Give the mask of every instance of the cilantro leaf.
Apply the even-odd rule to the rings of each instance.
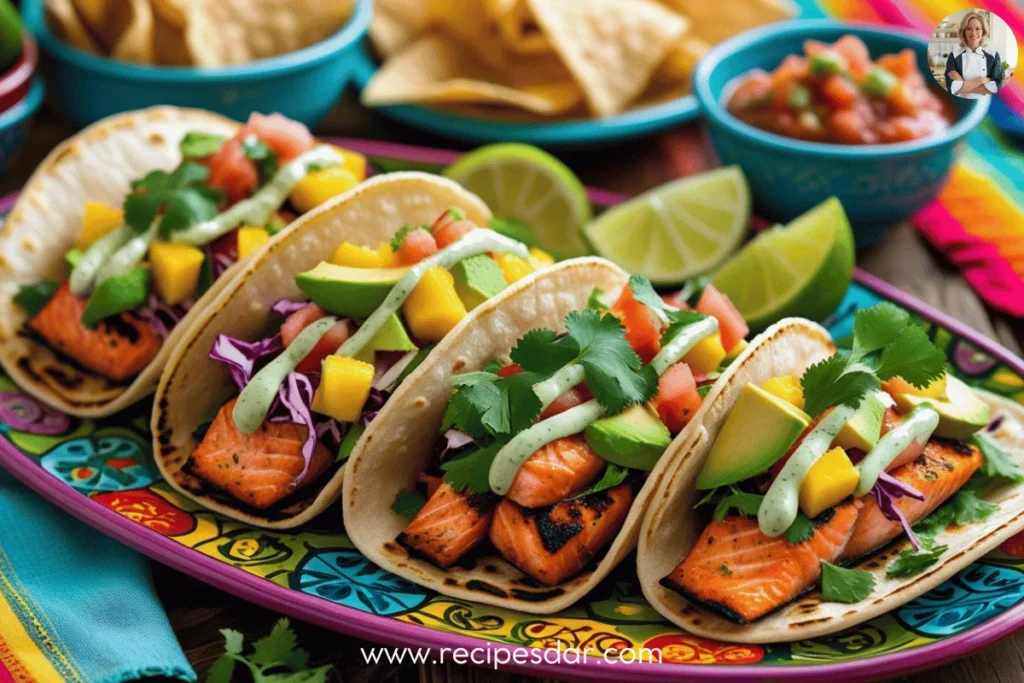
[[[756,516],[764,496],[744,492],[731,486],[730,493],[720,500],[715,509],[713,516],[716,521],[720,521],[726,517],[731,509],[735,509],[737,513],[749,516]]]
[[[660,313],[664,311],[666,305],[654,288],[651,282],[646,276],[636,274],[631,276],[628,282],[628,286],[631,290],[634,299],[654,312]]]
[[[474,493],[485,493],[491,491],[488,477],[491,465],[495,457],[505,442],[500,440],[488,446],[448,461],[442,464],[441,468],[444,472],[443,480],[458,492],[468,489]]]
[[[937,546],[927,542],[920,551],[904,550],[888,566],[886,574],[887,578],[904,578],[919,574],[929,567],[935,564],[949,546],[943,545]]]
[[[850,369],[848,358],[842,354],[837,354],[808,368],[801,379],[805,400],[805,412],[812,417],[816,417],[830,406],[845,405],[857,408],[864,396],[870,391],[877,388],[880,384],[878,378],[866,370]]]
[[[608,305],[604,303],[603,298],[605,292],[600,288],[595,287],[588,298],[586,305],[586,309],[590,310],[594,310],[602,312],[609,311]]]
[[[481,439],[492,433],[488,426],[500,422],[502,408],[500,404],[502,397],[501,391],[494,382],[480,381],[475,383],[462,385],[452,392],[442,421],[441,432],[454,428],[476,439]]]
[[[216,215],[223,193],[204,185],[210,173],[205,166],[191,162],[185,162],[170,174],[163,171],[152,171],[143,178],[132,183],[132,191],[126,198],[123,206],[125,223],[141,234],[145,232],[159,215],[163,214],[160,226],[161,237],[167,238],[172,232],[186,228],[195,223],[211,219]]]
[[[801,512],[798,512],[797,516],[793,523],[785,533],[787,542],[791,544],[795,544],[805,542],[811,539],[816,529],[816,523]]]
[[[694,509],[716,502],[719,496],[720,490],[718,487],[712,489],[701,499],[694,505]]]
[[[821,586],[822,600],[828,602],[855,603],[866,599],[874,589],[876,581],[873,575],[866,571],[842,568],[825,561],[821,561]]]
[[[426,497],[418,491],[414,490],[402,489],[396,495],[391,507],[392,511],[408,519],[413,519],[420,510],[427,502]]]
[[[924,330],[914,325],[905,327],[893,341],[884,348],[881,355],[881,361],[875,373],[883,381],[899,376],[918,388],[924,388],[932,381],[942,376],[948,370],[945,352],[937,348],[929,338]]]
[[[657,389],[657,375],[649,365],[641,369],[641,360],[626,341],[621,323],[613,316],[603,316],[596,310],[571,311],[566,317],[566,326],[570,336],[580,345],[580,355],[577,361],[584,367],[587,385],[597,401],[612,414],[620,413],[628,405],[646,402],[653,397]]]
[[[226,654],[224,654],[217,659],[208,671],[206,679],[206,683],[232,683],[235,665],[235,660]]]
[[[852,354],[854,360],[860,360],[869,354],[882,349],[892,342],[910,322],[910,317],[908,312],[889,302],[883,302],[870,308],[857,311],[854,317],[854,330]]]
[[[253,643],[253,654],[248,658],[251,663],[262,667],[283,664],[285,659],[297,645],[297,639],[291,627],[288,619],[282,618],[277,621],[269,634]]]
[[[481,372],[492,374],[496,374],[505,366],[500,360],[496,359],[492,359],[485,364],[481,370]]]
[[[987,519],[999,507],[980,498],[974,485],[979,481],[975,479],[966,486],[962,488],[941,506],[912,528],[919,537],[932,538],[951,525],[964,525]]]
[[[1024,481],[1024,473],[997,441],[984,432],[978,432],[973,435],[973,442],[980,450],[984,459],[979,472],[994,483],[1019,483]]]
[[[427,225],[415,225],[417,226],[403,225],[389,241],[389,246],[393,252],[397,252],[408,235],[410,233],[417,230],[424,230],[429,232]]]
[[[477,440],[486,436],[512,435],[530,426],[539,415],[542,409],[540,401],[533,390],[533,386],[538,380],[538,376],[531,372],[522,372],[502,378],[487,372],[475,372],[453,377],[451,381],[456,388],[452,393],[442,423],[442,432],[454,427]]]
[[[208,157],[217,152],[225,141],[226,137],[221,135],[200,131],[191,131],[184,136],[180,144],[180,150],[184,158],[203,158]]]
[[[629,475],[629,469],[610,462],[608,462],[602,477],[582,491],[572,496],[571,499],[581,498],[596,493],[615,487],[622,483]]]
[[[277,156],[271,148],[263,141],[255,135],[248,135],[243,139],[242,146],[242,150],[246,157],[254,162],[259,172],[259,177],[264,180],[268,179],[275,174],[278,168],[278,160]]]
[[[551,375],[566,365],[575,361],[580,352],[579,345],[570,337],[560,337],[552,330],[544,328],[537,328],[529,331],[518,341],[516,347],[510,352],[510,357],[513,362],[519,364],[525,371],[529,371],[544,375]]]
[[[13,301],[24,309],[30,319],[42,310],[54,295],[60,286],[56,280],[42,280],[37,282],[23,285],[19,288],[18,293],[13,297]]]
[[[488,227],[492,230],[502,235],[520,242],[529,247],[533,247],[537,246],[537,241],[534,236],[532,228],[526,223],[517,219],[501,218],[492,218]]]
[[[455,221],[461,221],[466,219],[466,215],[460,207],[453,206],[448,209],[448,213],[451,218]]]
[[[669,308],[665,312],[669,320],[669,324],[661,336],[660,343],[662,347],[670,343],[683,329],[692,324],[705,319],[709,316],[695,311],[678,310]]]
[[[225,652],[232,654],[241,654],[243,646],[244,637],[242,633],[236,630],[230,629],[221,629],[220,632],[225,640]]]

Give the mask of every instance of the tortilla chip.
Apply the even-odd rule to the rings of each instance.
[[[150,0],[155,16],[172,25],[178,28],[184,28],[187,20],[186,11],[186,0]]]
[[[245,63],[295,51],[319,42],[337,31],[352,13],[355,0],[263,0],[256,4],[248,0],[207,0],[202,2],[191,2],[186,7],[186,19],[185,40],[196,64],[202,66],[216,66]]]
[[[421,0],[377,0],[369,32],[374,47],[381,56],[386,58],[395,54],[403,47],[408,44],[426,28],[430,18],[429,5]]]
[[[166,18],[154,0],[153,7],[153,22],[154,26],[153,39],[154,58],[157,64],[179,66],[191,66],[192,58],[185,41],[184,26],[176,24]]]
[[[125,23],[125,28],[119,34],[111,49],[110,56],[115,59],[137,63],[149,64],[154,62],[153,19],[153,12],[147,0],[116,0],[113,4],[114,13],[117,17],[116,24]]]
[[[572,109],[582,101],[582,93],[563,68],[560,73],[558,63],[545,61],[546,68],[532,68],[522,64],[502,72],[477,59],[475,53],[460,42],[436,31],[422,37],[390,59],[380,68],[363,92],[362,101],[367,107],[408,103],[503,105],[548,116],[560,114]]]
[[[712,44],[719,42],[731,36],[761,25],[794,17],[798,14],[798,8],[789,0],[725,0],[717,2],[710,0],[661,0],[662,3],[690,19],[694,36]]]
[[[491,19],[497,26],[506,47],[514,53],[532,55],[552,52],[552,46],[537,24],[525,0],[484,0],[484,6]]]
[[[655,70],[662,62],[675,41],[687,30],[688,20],[650,0],[590,0],[584,3],[577,0],[529,0],[529,5],[539,24],[583,91],[591,111],[598,116],[608,116],[621,112],[647,87]]]
[[[101,48],[82,22],[70,0],[46,0],[46,11],[48,24],[57,36],[75,48],[94,54],[101,54]]]
[[[509,62],[505,53],[498,27],[486,10],[483,0],[423,0],[428,5],[429,22],[432,27],[439,28],[456,37],[493,67],[504,68]]]
[[[703,55],[711,46],[706,42],[688,33],[674,45],[656,72],[652,84],[663,85],[669,84],[684,85],[689,89],[689,83],[696,64]]]

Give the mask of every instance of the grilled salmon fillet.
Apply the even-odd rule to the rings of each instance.
[[[920,501],[907,497],[898,498],[895,503],[912,526],[920,521],[960,489],[982,464],[983,456],[977,448],[957,442],[933,439],[926,446],[922,455],[910,463],[891,471],[890,475],[924,494],[926,500]],[[881,547],[903,533],[902,524],[884,517],[873,495],[862,497],[863,506],[852,536],[841,557],[842,560],[857,558]]]
[[[588,445],[584,436],[579,434],[554,440],[533,453],[519,468],[505,497],[523,507],[534,508],[551,506],[584,489],[598,477],[605,467],[605,461]]]
[[[623,483],[613,488],[578,499],[564,501],[552,507],[528,510],[505,498],[498,504],[490,530],[490,541],[505,559],[533,578],[547,585],[556,585],[579,572],[619,531],[632,503],[633,493],[629,483]]]
[[[28,327],[42,337],[55,350],[71,358],[84,367],[114,381],[126,380],[140,373],[158,354],[163,341],[147,322],[131,313],[122,313],[103,320],[93,329],[86,328],[80,321],[87,304],[87,299],[73,296],[66,281],[42,309],[28,323]]]
[[[414,555],[425,559],[443,569],[449,568],[487,536],[497,497],[492,494],[472,494],[456,491],[446,482],[442,481],[423,507],[396,540]]]
[[[245,434],[238,429],[232,420],[232,411],[237,399],[232,399],[220,409],[200,444],[193,452],[187,465],[188,472],[251,506],[261,509],[271,507],[299,488],[298,478],[304,467],[302,448],[307,433],[305,427],[291,422],[276,423],[265,421],[254,434]],[[311,483],[329,468],[334,458],[327,448],[317,442],[308,471],[302,482]]]
[[[842,554],[853,532],[858,516],[858,502],[849,502],[834,508],[831,517],[819,525],[810,539],[801,543],[789,543],[783,535],[772,539],[761,532],[756,519],[742,515],[731,515],[708,524],[687,557],[661,582],[664,586],[741,624],[748,623],[785,604],[816,584],[821,576],[821,561],[835,562]]]

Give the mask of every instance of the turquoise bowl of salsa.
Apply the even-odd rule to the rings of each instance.
[[[907,219],[931,202],[943,187],[969,133],[985,118],[990,98],[966,99],[951,97],[934,85],[927,66],[927,41],[907,32],[828,20],[794,21],[749,31],[716,46],[701,59],[694,73],[694,92],[707,118],[710,137],[723,164],[740,164],[749,181],[758,214],[781,223],[792,219],[833,195],[839,198],[854,227],[858,246],[876,243],[888,228]],[[805,40],[832,45],[847,35],[857,37],[867,48],[871,62],[854,66],[847,50],[836,65],[834,49],[815,57],[811,77],[791,55],[805,55]],[[779,92],[741,92],[744,83],[762,72],[773,74],[786,60],[787,65],[771,83],[780,86]],[[761,97],[757,103],[764,110],[742,109],[738,98],[731,113],[730,102],[736,95]],[[914,83],[929,90],[918,98],[898,97],[905,77],[908,92],[914,92]],[[842,83],[824,81],[835,74],[853,86],[853,92],[842,92]],[[925,86],[912,75],[909,65],[914,60]],[[905,69],[896,87],[887,74]],[[793,85],[806,83],[805,92],[793,92]],[[861,117],[838,113],[843,109],[862,113]],[[775,115],[788,107],[790,118]],[[928,101],[918,112],[913,105]]]

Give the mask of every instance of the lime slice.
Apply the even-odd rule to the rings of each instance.
[[[728,295],[753,330],[761,330],[782,317],[799,316],[821,321],[834,312],[842,300],[852,280],[855,256],[853,232],[839,199],[832,197],[794,220],[787,227],[777,226],[760,233],[714,275],[713,282],[717,288]]]
[[[482,198],[497,218],[517,220],[530,226],[536,245],[559,258],[566,258],[583,255],[589,251],[579,229],[592,217],[591,208],[585,187],[567,166],[551,155],[530,145],[506,143],[485,146],[467,154],[444,171],[444,175],[454,180]]]
[[[658,285],[678,284],[687,278],[712,269],[733,252],[743,240],[749,224],[751,212],[750,192],[746,180],[738,166],[731,166],[713,171],[680,179],[663,185],[605,212],[585,228],[586,236],[599,254],[621,265],[628,271],[645,275]]]

